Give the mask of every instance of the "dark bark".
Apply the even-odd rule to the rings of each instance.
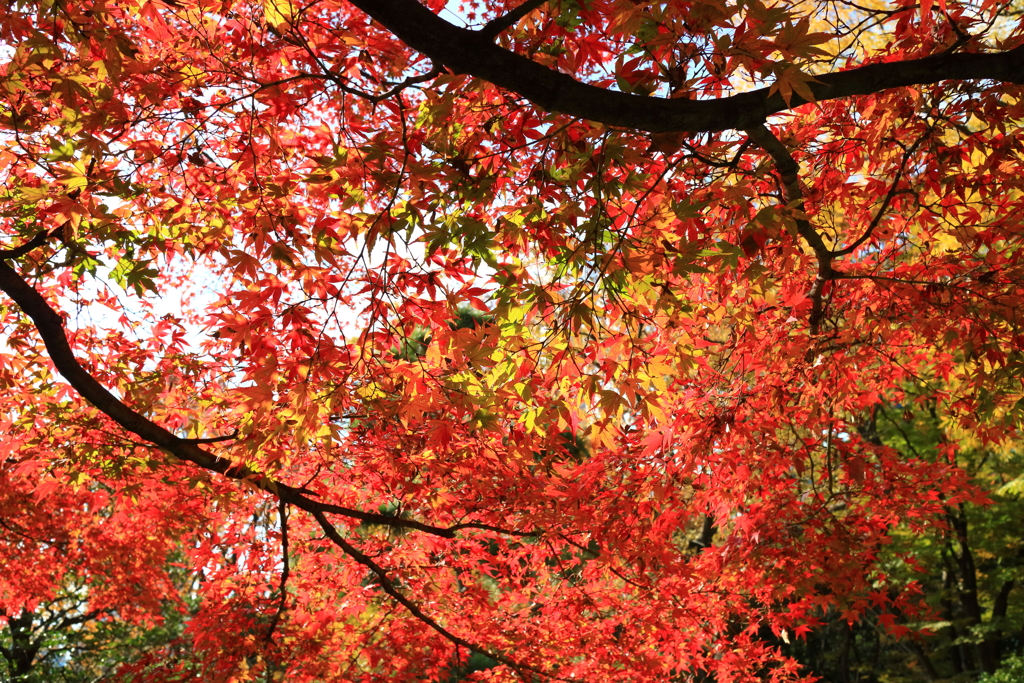
[[[836,683],[851,683],[851,665],[850,667],[851,650],[854,646],[854,633],[853,626],[848,623],[844,623],[844,635],[843,642],[839,657],[838,670],[839,668],[839,679]]]
[[[11,648],[0,647],[0,654],[7,662],[12,679],[16,681],[28,675],[35,664],[35,660],[41,647],[39,640],[32,639],[34,614],[26,609],[19,616],[8,619],[7,626],[11,639]]]
[[[948,565],[943,575],[944,595],[942,599],[943,613],[943,619],[950,624],[946,629],[949,640],[949,646],[950,658],[954,673],[958,675],[965,673],[965,666],[964,659],[961,653],[961,647],[957,642],[959,633],[954,621],[955,617],[952,600],[948,596],[952,596],[955,581],[954,576],[954,570],[947,552],[943,552],[943,560]]]
[[[920,643],[916,640],[910,639],[908,646],[915,656],[927,681],[931,682],[940,680],[941,678],[931,659]]]
[[[700,535],[697,539],[690,541],[690,547],[698,551],[704,550],[711,547],[717,530],[714,517],[710,515],[705,515],[704,518]]]
[[[968,535],[969,524],[965,509],[962,504],[957,510],[947,509],[947,518],[956,537],[959,554],[954,554],[959,570],[959,579],[958,594],[961,607],[970,626],[979,626],[983,623],[984,611],[980,603],[976,566]],[[986,673],[993,673],[999,666],[998,643],[990,636],[977,643],[975,649],[980,669]]]
[[[803,194],[799,182],[799,166],[786,146],[764,125],[758,125],[745,131],[753,142],[762,148],[772,159],[780,178],[785,203],[796,212],[796,230],[814,252],[818,265],[816,277],[807,295],[812,304],[809,320],[811,335],[818,334],[824,314],[824,302],[823,297],[825,284],[834,277],[832,266],[833,254],[807,218]]]
[[[1009,595],[1015,585],[1015,580],[1007,580],[1002,585],[999,592],[996,597],[994,603],[992,616],[993,620],[1005,617],[1007,612]]]
[[[991,619],[994,623],[998,624],[1006,615],[1008,607],[1009,596],[1015,585],[1015,580],[1007,580],[1002,585],[994,601]],[[998,666],[1003,654],[1003,633],[1002,629],[998,627],[991,632],[986,640],[990,642],[990,647],[994,658]]]
[[[618,127],[654,132],[697,132],[752,128],[765,122],[768,116],[807,103],[795,92],[788,104],[778,91],[769,95],[769,87],[714,100],[669,99],[627,94],[586,84],[492,43],[493,29],[482,31],[465,30],[442,19],[415,0],[349,0],[411,48],[455,72],[473,75],[516,93],[545,109]],[[1024,84],[1024,45],[1009,51],[988,54],[970,53],[944,53],[919,59],[874,64],[839,72],[815,75],[816,82],[809,85],[816,101],[846,98],[903,86],[931,84],[946,80],[989,80]]]

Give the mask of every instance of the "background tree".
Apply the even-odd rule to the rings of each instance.
[[[873,438],[913,456],[936,457],[944,450],[953,448],[957,461],[978,487],[989,492],[990,500],[981,505],[963,504],[947,509],[929,533],[914,536],[896,530],[880,564],[891,578],[921,593],[931,611],[914,620],[871,608],[859,623],[849,622],[834,611],[822,613],[822,625],[803,642],[790,643],[784,648],[827,681],[871,681],[974,680],[979,673],[995,673],[1001,661],[1020,651],[1022,623],[1020,587],[1020,501],[1017,487],[1022,473],[1019,441],[1006,441],[1003,434],[991,439],[992,433],[960,432],[938,408],[928,392],[911,392],[922,400],[874,408],[862,429]],[[897,622],[911,630],[910,638],[893,638],[884,626]]]
[[[191,607],[194,578],[190,567],[183,562],[179,544],[193,533],[190,524],[204,519],[195,502],[150,478],[122,476],[113,482],[103,480],[102,466],[78,460],[72,473],[66,469],[70,462],[14,456],[0,468],[0,553],[7,567],[0,581],[0,618],[0,681],[90,681],[103,679],[145,651],[179,638]],[[20,444],[28,451],[44,444]]]
[[[970,604],[965,547],[977,548],[971,520],[987,470],[956,444],[963,434],[983,445],[1015,442],[1021,407],[1021,90],[1024,61],[1020,2],[784,2],[705,0],[421,4],[413,0],[18,2],[0,6],[0,175],[0,265],[4,456],[45,512],[48,488],[102,481],[115,519],[145,494],[166,535],[128,534],[120,558],[143,557],[156,578],[176,541],[199,589],[180,641],[132,659],[117,675],[126,680],[504,680],[519,679],[784,681],[808,676],[794,644],[821,624],[870,620],[905,636],[931,613],[888,549],[901,542],[922,567],[948,566],[961,588],[949,628],[970,630],[974,655],[963,673],[994,670],[1005,644],[981,597],[1012,574],[975,566],[977,609]],[[934,405],[946,440],[918,452],[870,426],[878,410]],[[4,588],[7,620],[23,619],[77,569],[67,564],[36,584]],[[118,548],[100,534],[81,543],[82,562]],[[451,325],[465,304],[490,316],[483,325]],[[124,605],[134,589],[127,569],[109,582]],[[102,505],[73,505],[103,527]],[[946,534],[935,551],[925,541],[939,524]],[[148,594],[157,603],[176,590],[169,583]]]

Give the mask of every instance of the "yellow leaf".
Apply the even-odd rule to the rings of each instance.
[[[265,20],[269,26],[279,31],[288,28],[294,19],[297,12],[297,5],[291,0],[264,0],[264,16]]]
[[[961,248],[961,244],[955,235],[948,233],[940,233],[934,236],[936,247],[933,251],[940,254],[953,252],[958,250]]]

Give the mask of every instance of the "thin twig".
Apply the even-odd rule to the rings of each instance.
[[[282,562],[282,569],[279,586],[280,598],[278,608],[269,626],[264,642],[270,644],[277,626],[287,607],[287,583],[290,571],[290,566],[288,536],[288,504],[279,499],[278,504],[281,534]]]
[[[239,431],[237,428],[230,434],[217,437],[213,437],[189,439],[182,439],[183,442],[194,444],[210,444],[223,442],[237,439],[239,435]]]
[[[904,154],[902,160],[888,191],[873,219],[860,237],[845,248],[831,252],[833,258],[841,257],[852,253],[860,246],[870,238],[888,209],[892,201],[898,193],[898,187],[905,171],[907,162],[922,142],[928,136],[921,136]]]

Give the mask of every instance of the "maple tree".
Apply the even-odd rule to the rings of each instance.
[[[899,636],[924,608],[914,584],[890,580],[880,559],[896,533],[919,535],[983,495],[957,463],[957,440],[941,440],[927,458],[872,437],[868,426],[880,406],[940,404],[947,423],[988,445],[1015,439],[1021,411],[1022,143],[1024,56],[1020,0],[957,1],[541,0],[421,4],[415,0],[81,0],[12,1],[0,8],[0,175],[3,474],[0,544],[13,576],[0,581],[0,616],[10,625],[74,591],[77,615],[149,625],[181,597],[172,577],[189,572],[198,580],[180,645],[156,644],[117,670],[121,680],[797,680],[807,675],[783,646],[807,636],[827,612],[850,624],[867,614]]]

